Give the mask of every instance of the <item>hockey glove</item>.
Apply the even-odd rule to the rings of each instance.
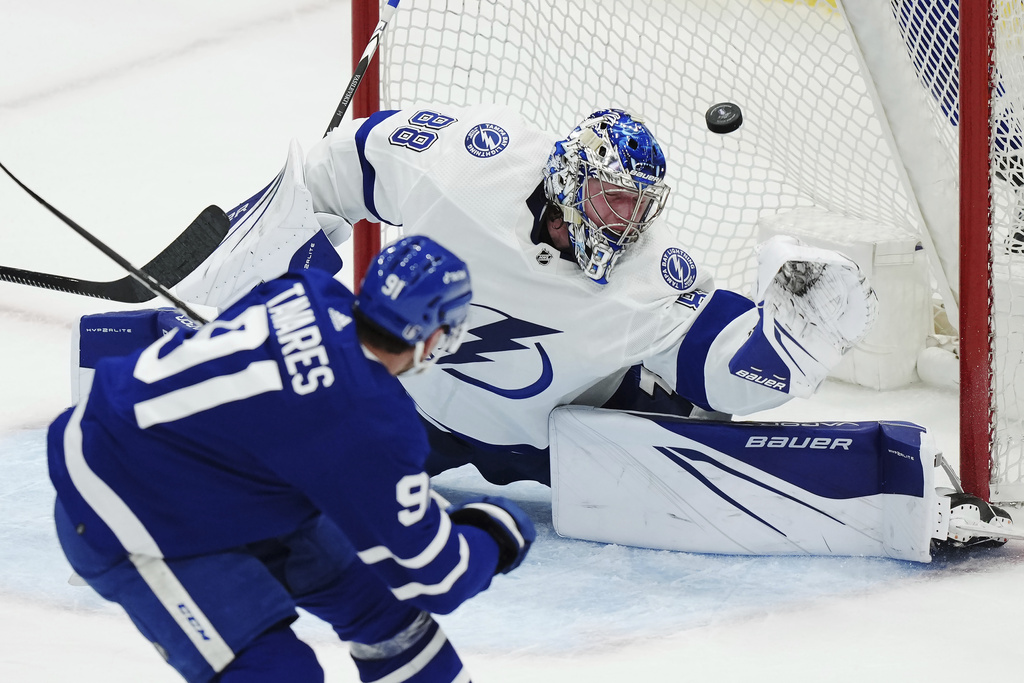
[[[837,252],[808,246],[791,237],[777,236],[758,246],[758,284],[756,296],[761,310],[761,320],[750,341],[729,368],[735,372],[733,364],[744,370],[747,365],[772,368],[775,375],[788,378],[787,393],[804,397],[810,396],[847,351],[865,337],[877,317],[877,297],[857,263]]]
[[[453,523],[476,527],[488,533],[496,542],[499,548],[499,558],[495,573],[508,573],[520,565],[536,536],[534,525],[525,512],[512,502],[502,497],[492,496],[485,496],[469,500],[448,509],[448,513]]]

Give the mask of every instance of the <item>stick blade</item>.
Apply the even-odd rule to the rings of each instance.
[[[141,269],[167,287],[172,287],[203,263],[222,241],[230,228],[230,221],[224,211],[215,205],[211,205],[202,211],[180,235]],[[0,265],[0,281],[9,282],[126,303],[141,303],[154,299],[156,295],[132,276],[109,282],[97,282],[8,267]]]
[[[172,287],[202,264],[223,240],[230,228],[230,221],[226,213],[218,206],[212,205],[205,208],[176,239],[141,269],[166,287]],[[136,280],[130,276],[117,281],[129,289],[133,298],[137,302],[147,301],[156,297],[151,291]]]

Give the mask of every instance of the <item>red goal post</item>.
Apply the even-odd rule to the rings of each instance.
[[[357,67],[369,40],[378,23],[380,16],[379,4],[374,0],[352,0],[351,15],[352,67]],[[353,229],[353,283],[357,292],[371,260],[377,255],[381,247],[381,232],[379,224],[361,221]],[[366,118],[380,109],[380,51],[371,61],[352,99],[351,109],[353,118]]]
[[[1021,163],[1018,112],[1024,110],[1024,0],[482,0],[404,0],[381,44],[380,102],[384,108],[487,102],[509,103],[550,133],[563,134],[593,109],[612,105],[640,112],[667,149],[672,199],[661,224],[715,273],[718,285],[748,294],[755,274],[752,248],[768,231],[812,223],[825,244],[845,244],[853,225],[859,241],[849,249],[862,251],[890,322],[857,352],[878,386],[917,380],[916,353],[930,346],[959,359],[961,416],[960,471],[967,489],[1005,503],[1024,502],[1024,247],[1012,246],[1024,216],[1024,167]],[[743,106],[745,122],[736,134],[720,136],[706,130],[702,115],[712,103],[733,100]],[[353,51],[356,59],[377,18],[373,1],[353,0]],[[356,229],[356,260],[367,260],[379,247],[377,231]],[[364,96],[379,89],[368,81],[360,90]],[[356,108],[357,117],[373,110]]]
[[[994,419],[992,287],[992,194],[991,157],[992,99],[994,95],[995,45],[994,0],[965,0],[960,8],[960,126],[959,130],[960,176],[960,355],[960,436],[961,442],[960,477],[965,488],[989,500],[993,461],[991,456],[994,446]]]

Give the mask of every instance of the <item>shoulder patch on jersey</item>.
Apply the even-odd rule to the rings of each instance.
[[[465,146],[469,153],[479,158],[487,158],[495,156],[507,147],[510,139],[508,133],[500,126],[490,123],[482,123],[473,127],[468,133],[465,139]]]
[[[664,252],[661,259],[661,272],[665,281],[674,288],[683,291],[688,289],[696,282],[697,270],[694,260],[684,251],[676,247],[669,247]]]
[[[331,321],[336,331],[340,331],[350,323],[352,322],[352,318],[338,311],[332,307],[329,307],[328,310]]]

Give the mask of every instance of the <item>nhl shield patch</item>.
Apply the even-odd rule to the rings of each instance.
[[[664,279],[667,283],[677,290],[684,291],[692,287],[696,279],[697,271],[695,263],[691,257],[683,250],[675,247],[669,247],[663,254],[661,261],[661,272]]]
[[[465,139],[465,147],[470,154],[479,158],[487,158],[495,156],[506,148],[509,143],[509,134],[501,127],[495,124],[487,123],[482,123],[473,127],[468,133]]]

